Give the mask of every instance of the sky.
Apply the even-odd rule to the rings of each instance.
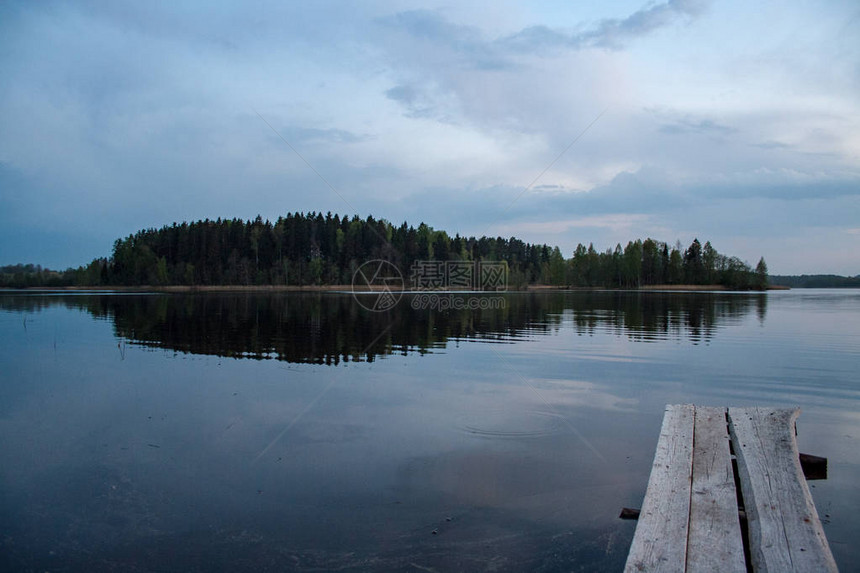
[[[276,218],[289,212],[328,212],[427,225],[466,236],[502,236],[559,246],[568,258],[579,242],[601,250],[646,236],[686,247],[695,237],[755,265],[763,255],[772,274],[830,273],[860,275],[860,3],[839,1],[767,2],[694,0],[594,2],[378,1],[358,2],[0,2],[0,264],[29,262],[60,269],[109,255],[114,241],[141,229],[206,218]]]

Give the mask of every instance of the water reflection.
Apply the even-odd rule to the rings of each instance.
[[[830,459],[830,476],[811,489],[841,569],[858,563],[857,483],[860,478],[857,365],[860,357],[860,293],[790,291],[765,294],[592,292],[508,294],[502,310],[433,312],[412,310],[407,298],[388,314],[367,313],[347,294],[46,295],[0,294],[0,428],[5,439],[0,441],[0,570],[133,571],[384,570],[617,571],[623,568],[635,524],[616,519],[620,508],[642,504],[666,403],[803,406],[798,438],[800,449]],[[166,350],[122,352],[126,344]],[[343,368],[327,367],[345,360],[366,362]],[[211,359],[214,355],[258,358]],[[289,366],[277,360],[311,363]]]
[[[369,361],[391,354],[426,353],[461,340],[506,343],[556,332],[566,323],[579,335],[606,333],[626,336],[635,341],[687,340],[695,344],[709,341],[720,328],[738,323],[753,312],[763,325],[767,313],[767,294],[612,292],[556,292],[534,294],[506,293],[501,309],[428,311],[412,309],[410,294],[389,312],[369,312],[356,303],[351,295],[330,293],[134,295],[119,296],[102,294],[42,296],[8,294],[0,297],[0,309],[32,313],[53,305],[84,310],[96,317],[112,321],[116,335],[134,344],[188,353],[259,359],[271,358],[296,363],[336,364],[352,361]],[[451,295],[461,297],[481,295]]]

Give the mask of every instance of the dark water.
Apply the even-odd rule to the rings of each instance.
[[[476,311],[413,310],[408,296],[388,313],[369,313],[348,294],[208,295],[0,294],[0,569],[31,571],[366,571],[613,571],[622,568],[636,523],[616,519],[621,507],[641,505],[665,403],[801,406],[798,443],[802,452],[829,457],[829,480],[809,482],[832,549],[843,572],[860,569],[860,380],[860,291],[799,291],[762,294],[567,293],[504,295],[504,309]]]

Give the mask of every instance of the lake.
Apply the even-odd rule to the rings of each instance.
[[[843,572],[860,569],[860,290],[796,290],[760,293],[560,292],[451,295],[447,310],[422,309],[410,293],[386,312],[368,311],[371,294],[325,293],[242,294],[0,293],[0,569],[12,571],[369,571],[619,571],[623,566],[636,523],[617,519],[620,508],[641,506],[665,404],[801,406],[797,437],[800,451],[829,458],[829,479],[809,483],[834,555]],[[472,310],[463,302],[493,296],[498,304]]]

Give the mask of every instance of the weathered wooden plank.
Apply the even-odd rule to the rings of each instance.
[[[686,572],[746,572],[746,568],[730,449],[726,415],[726,408],[696,407],[695,420],[690,518],[686,565]]]
[[[694,409],[693,405],[671,405],[666,407],[653,465],[649,480],[643,505],[625,568],[625,572],[655,571],[666,572],[683,572],[685,567],[691,485]]]
[[[795,422],[800,409],[742,408],[728,408],[730,431],[737,460],[742,493],[748,522],[751,562],[755,571],[780,572],[805,572],[838,571],[830,550],[800,466],[795,438]]]

